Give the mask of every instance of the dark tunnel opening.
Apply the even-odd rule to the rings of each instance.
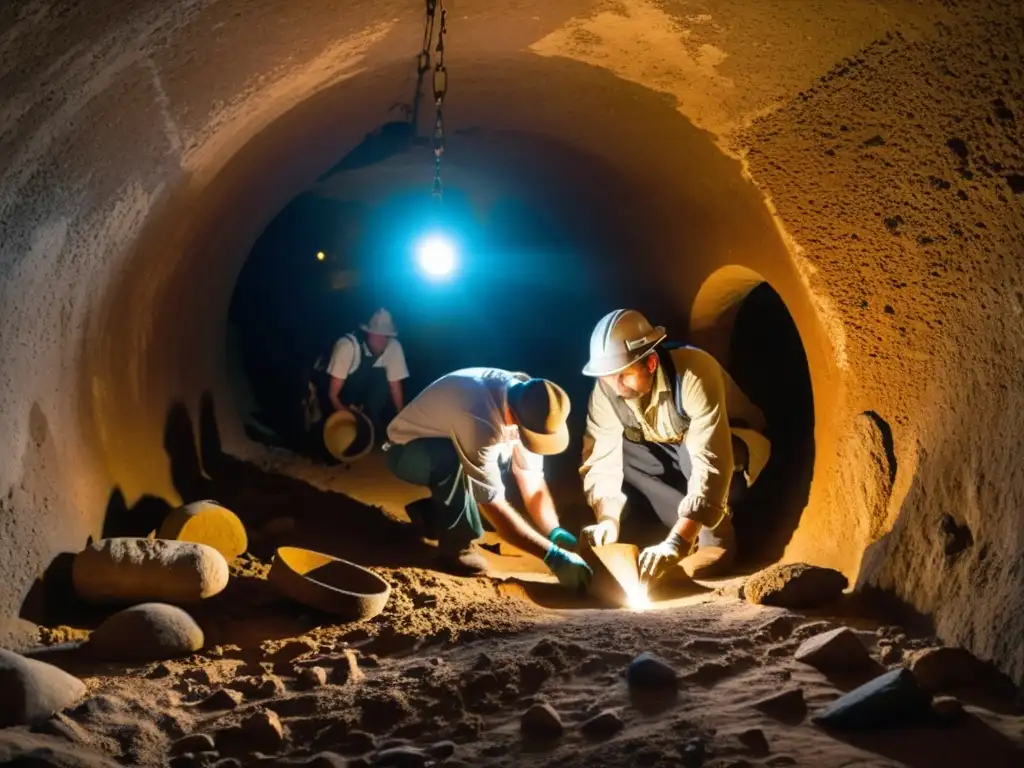
[[[249,438],[290,448],[308,445],[301,429],[301,399],[307,394],[305,371],[345,333],[357,331],[377,307],[387,307],[394,319],[411,375],[404,383],[406,403],[440,375],[465,367],[492,366],[549,378],[564,386],[572,400],[570,449],[549,461],[549,481],[563,516],[575,526],[588,521],[578,478],[578,457],[592,380],[581,375],[592,325],[611,308],[634,305],[673,327],[682,327],[677,305],[664,282],[649,279],[648,265],[622,257],[643,246],[631,221],[618,220],[610,189],[626,186],[589,156],[537,137],[497,133],[483,138],[474,132],[462,163],[475,166],[472,174],[455,164],[440,208],[431,200],[422,167],[400,152],[390,158],[333,173],[288,205],[268,226],[255,245],[236,283],[229,316],[228,368]],[[456,271],[448,280],[433,281],[416,268],[414,249],[419,238],[438,231],[451,236],[459,255]]]
[[[748,495],[735,511],[739,559],[752,566],[777,561],[796,528],[809,496],[815,456],[813,394],[807,358],[798,330],[782,298],[766,281],[749,291],[738,308],[731,334],[727,368],[741,388],[763,411],[767,422],[766,435],[772,443],[771,457],[762,474],[749,490]]]

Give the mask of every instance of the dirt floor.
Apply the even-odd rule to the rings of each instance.
[[[965,700],[969,716],[956,725],[857,733],[855,739],[830,734],[810,722],[816,711],[867,678],[831,679],[792,658],[801,641],[827,628],[850,625],[885,666],[896,667],[904,651],[935,644],[932,639],[875,621],[853,598],[825,613],[803,614],[748,604],[738,598],[742,578],[696,586],[685,596],[641,611],[600,609],[566,601],[538,561],[502,546],[501,554],[488,553],[497,578],[459,579],[428,569],[431,547],[409,535],[402,507],[422,494],[412,487],[381,482],[383,468],[377,456],[346,472],[282,454],[267,459],[265,469],[287,470],[298,481],[227,459],[207,489],[242,513],[252,528],[251,552],[233,562],[229,589],[191,611],[206,633],[206,648],[190,658],[138,666],[96,665],[58,644],[81,638],[100,615],[62,610],[65,624],[40,631],[40,642],[53,647],[36,655],[81,676],[89,688],[83,703],[39,726],[0,731],[0,748],[34,749],[46,759],[24,765],[98,765],[104,760],[137,765],[289,765],[331,751],[309,765],[445,765],[734,766],[1024,766],[1024,721],[1008,703]],[[394,589],[383,614],[363,623],[338,625],[278,596],[265,581],[273,548],[282,542],[305,544],[371,565]],[[679,695],[655,704],[632,700],[625,679],[626,665],[643,650],[660,655],[679,671]],[[565,725],[562,737],[541,742],[520,733],[520,716],[537,702],[550,703]],[[754,706],[761,699],[796,687],[802,690],[808,712],[768,715]],[[200,735],[192,746],[174,743],[196,733],[212,736],[217,750]],[[582,724],[607,711],[600,734]]]

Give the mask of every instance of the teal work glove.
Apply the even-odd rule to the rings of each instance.
[[[576,550],[578,544],[577,538],[564,528],[560,527],[555,527],[547,537],[551,543],[564,549]]]
[[[593,576],[592,570],[580,556],[552,544],[544,558],[544,562],[557,577],[561,585],[582,593],[587,591]]]

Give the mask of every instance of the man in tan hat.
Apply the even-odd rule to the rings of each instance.
[[[335,343],[329,358],[318,360],[314,367],[320,374],[317,388],[323,417],[328,417],[334,412],[357,407],[367,416],[378,432],[382,429],[382,416],[389,397],[398,413],[404,406],[403,381],[409,377],[405,355],[389,310],[380,307],[371,317],[369,322],[360,326],[361,334],[347,333]]]
[[[437,538],[441,569],[465,575],[485,573],[486,562],[472,543],[484,535],[481,514],[508,543],[542,559],[564,586],[585,591],[593,574],[582,558],[565,548],[575,546],[576,539],[561,527],[544,475],[543,456],[564,452],[569,438],[566,422],[571,404],[564,390],[553,382],[494,368],[469,368],[446,374],[426,388],[388,426],[389,441],[384,447],[389,467],[400,480],[430,488],[431,500],[425,505],[410,505],[410,514],[426,538]],[[502,471],[510,469],[522,493],[533,527],[506,501]]]
[[[646,499],[670,531],[664,541],[643,551],[640,556],[641,577],[650,581],[681,561],[691,576],[718,576],[730,567],[735,557],[735,541],[729,508],[757,478],[770,456],[770,444],[763,435],[764,416],[713,357],[694,347],[664,343],[667,333],[635,310],[616,310],[603,317],[592,332],[589,361],[582,372],[597,379],[590,399],[581,470],[585,494],[598,520],[581,533],[593,546],[617,541],[625,499],[623,484],[630,486]]]

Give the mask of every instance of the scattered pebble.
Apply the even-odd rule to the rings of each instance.
[[[765,735],[761,729],[749,729],[738,734],[739,741],[750,750],[756,757],[763,757],[769,754],[770,750],[769,744]]]
[[[940,696],[933,699],[931,706],[932,711],[940,721],[947,723],[952,723],[962,719],[966,714],[963,704],[959,699],[951,696]]]
[[[290,640],[275,649],[267,648],[264,649],[264,659],[276,665],[289,663],[302,656],[315,650],[316,646],[313,641],[306,638]]]
[[[590,738],[607,738],[612,736],[621,731],[624,726],[622,719],[617,713],[611,710],[606,710],[584,722],[581,728],[583,733]]]
[[[365,754],[375,749],[375,741],[372,735],[363,731],[357,730],[353,730],[346,733],[337,740],[337,748],[344,754],[350,756],[356,756]]]
[[[270,753],[274,753],[280,749],[285,740],[283,727],[277,713],[271,710],[262,709],[255,712],[243,721],[241,725],[241,730],[249,745],[250,749]]]
[[[440,741],[430,746],[427,751],[431,756],[441,760],[444,760],[452,756],[455,752],[457,747],[455,743],[451,741]]]
[[[521,719],[521,730],[524,735],[536,738],[556,738],[562,734],[564,727],[560,717],[556,710],[549,703],[537,703],[530,707],[523,715]]]
[[[810,665],[823,672],[854,672],[869,668],[873,663],[868,651],[856,634],[847,627],[839,628],[808,639],[801,644],[794,655],[795,660]]]
[[[666,661],[652,654],[645,652],[637,656],[629,665],[626,672],[627,682],[631,688],[663,688],[676,687],[678,683],[678,673]]]
[[[769,716],[782,721],[794,721],[798,722],[803,719],[807,711],[807,707],[802,688],[797,687],[786,690],[774,695],[760,700],[754,703],[755,708]]]
[[[432,763],[430,756],[421,750],[411,746],[399,746],[380,751],[373,759],[372,765],[384,768],[422,768]]]
[[[173,674],[172,670],[164,663],[161,662],[154,667],[147,675],[148,678],[153,679],[160,679],[165,678]]]
[[[305,668],[300,671],[298,677],[300,685],[306,689],[313,689],[322,687],[327,684],[328,676],[327,670],[322,667],[316,666],[315,667]]]
[[[209,696],[199,704],[199,708],[209,711],[229,710],[235,708],[242,702],[243,698],[242,694],[237,691],[229,689],[220,689]]]
[[[202,733],[198,733],[187,736],[173,743],[171,747],[171,753],[177,755],[181,754],[214,751],[215,747],[214,739],[209,735]]]

